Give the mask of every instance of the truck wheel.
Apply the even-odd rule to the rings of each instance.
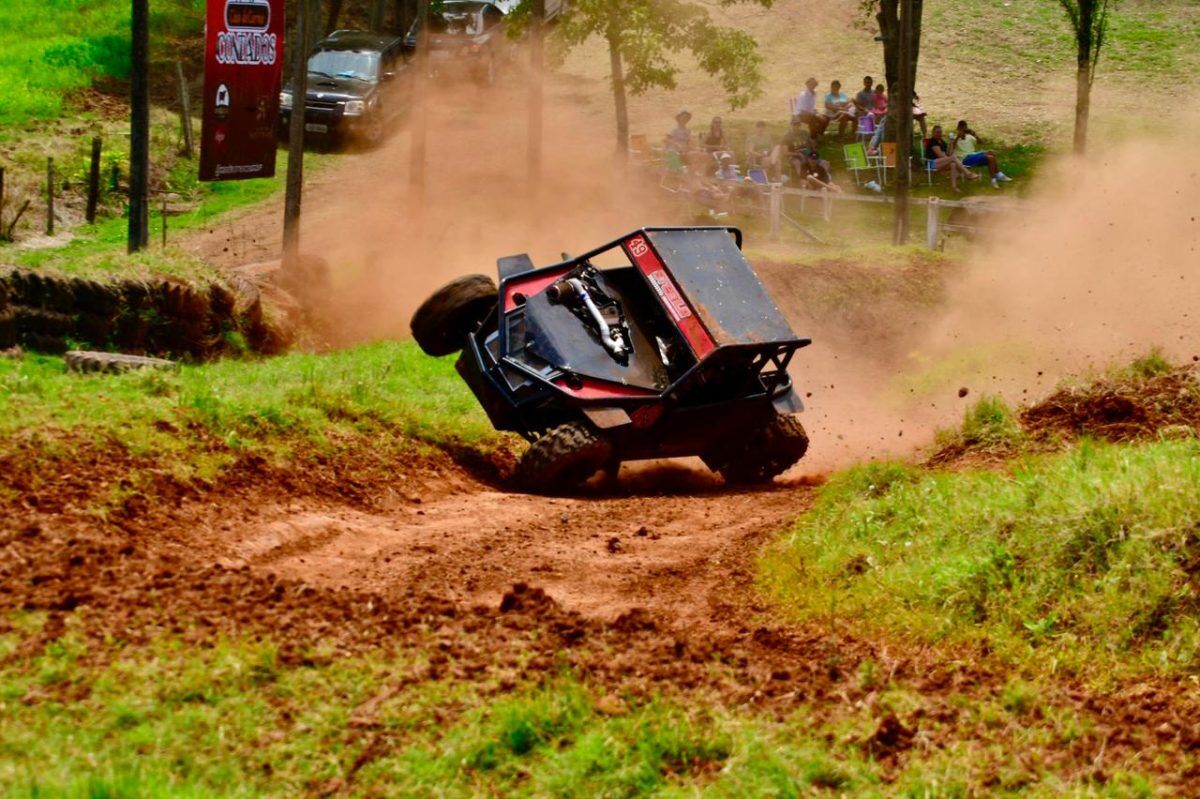
[[[555,427],[532,444],[519,461],[516,470],[516,477],[521,487],[533,493],[551,493],[575,488],[612,462],[613,449],[611,443],[584,422],[572,422]]]
[[[492,279],[484,275],[469,275],[457,279],[439,289],[417,309],[411,321],[411,327],[414,338],[423,351],[432,356],[449,355],[462,349],[469,334],[475,331],[498,301],[498,289]]]
[[[373,150],[380,146],[385,137],[385,127],[382,109],[378,109],[368,113],[364,121],[364,125],[360,133],[359,145],[362,149]]]
[[[807,451],[809,439],[799,419],[794,415],[777,415],[768,423],[747,435],[742,435],[717,448],[716,452],[703,458],[710,468],[720,473],[727,483],[734,484],[767,483],[799,461]]]

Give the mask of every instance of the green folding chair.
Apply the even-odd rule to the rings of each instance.
[[[861,184],[859,173],[864,171],[871,172],[878,172],[878,168],[871,163],[867,155],[865,146],[861,141],[849,144],[844,144],[843,151],[846,169],[852,173],[856,182],[856,186]]]

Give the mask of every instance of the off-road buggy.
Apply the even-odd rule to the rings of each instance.
[[[411,325],[416,342],[430,355],[443,356],[462,350],[456,368],[478,398],[496,429],[518,432],[532,443],[518,464],[517,479],[530,491],[557,491],[578,485],[602,469],[615,472],[623,461],[696,455],[731,483],[767,482],[802,458],[809,442],[796,414],[802,407],[787,370],[795,351],[811,343],[792,330],[741,253],[742,233],[734,227],[644,228],[588,253],[537,269],[527,254],[503,258],[498,261],[499,287],[486,275],[469,275],[438,289],[415,313]]]

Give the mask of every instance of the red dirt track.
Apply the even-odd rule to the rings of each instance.
[[[383,647],[426,651],[430,667],[419,679],[461,678],[492,681],[500,692],[568,667],[597,685],[627,695],[687,694],[781,716],[803,707],[815,723],[866,713],[877,729],[858,743],[892,768],[903,769],[906,750],[974,742],[987,747],[1004,738],[972,722],[961,699],[995,700],[1011,676],[976,653],[931,650],[896,641],[866,640],[839,626],[787,624],[758,601],[753,585],[754,560],[764,543],[810,503],[814,490],[798,482],[757,491],[731,491],[680,464],[627,469],[617,486],[596,486],[577,498],[550,498],[511,494],[467,473],[444,456],[415,457],[406,462],[316,463],[299,474],[246,460],[219,487],[161,479],[154,501],[135,495],[105,523],[74,511],[133,465],[115,452],[97,452],[36,481],[31,460],[14,457],[0,464],[24,498],[6,508],[0,524],[0,610],[39,609],[50,613],[44,630],[9,658],[25,657],[72,628],[92,642],[90,657],[104,659],[113,638],[130,644],[168,634],[202,645],[220,636],[268,636],[288,663]],[[1193,796],[1200,780],[1182,753],[1200,748],[1200,703],[1185,684],[1146,681],[1107,695],[1064,685],[1045,704],[1087,719],[1086,732],[1068,746],[1041,753],[1047,768],[1063,776],[1103,775],[1156,751],[1154,769],[1163,783]],[[902,719],[875,703],[878,695],[853,677],[860,663],[869,658],[895,687],[920,698],[920,707]],[[335,654],[313,654],[318,640]]]

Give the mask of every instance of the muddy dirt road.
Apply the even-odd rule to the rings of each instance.
[[[609,621],[638,608],[666,622],[694,629],[727,616],[736,590],[747,588],[758,548],[808,506],[813,491],[801,480],[752,491],[725,489],[717,478],[683,463],[626,466],[618,482],[593,486],[580,496],[555,498],[511,493],[458,472],[412,476],[371,509],[325,500],[288,501],[223,509],[218,517],[195,525],[192,547],[207,551],[223,565],[273,573],[284,579],[386,595],[415,592],[442,596],[461,604],[496,606],[514,583],[536,584],[566,609],[600,621]]]

